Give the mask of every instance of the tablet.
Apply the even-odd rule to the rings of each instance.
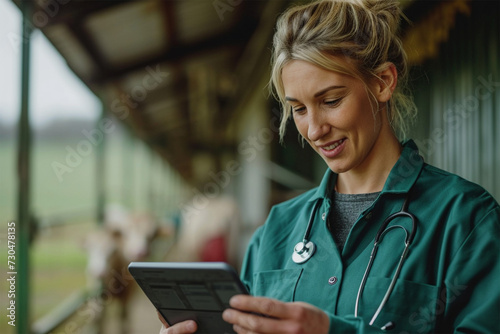
[[[235,294],[248,294],[247,290],[232,267],[222,262],[133,262],[128,266],[129,271],[143,291],[166,321],[170,325],[189,319],[195,320],[198,325],[198,333],[212,334],[217,333],[235,333],[231,325],[222,319],[222,311],[229,307],[229,299]]]

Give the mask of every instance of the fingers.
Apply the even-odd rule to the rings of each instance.
[[[172,326],[169,326],[167,322],[164,319],[162,315],[158,312],[157,313],[159,318],[162,323],[162,326],[159,334],[186,334],[195,333],[197,329],[197,325],[195,321],[191,320],[187,320],[176,324]]]
[[[197,329],[197,325],[195,321],[191,320],[187,320],[176,324],[172,326],[168,327],[163,324],[160,330],[160,334],[188,334],[195,333]]]
[[[234,329],[237,333],[288,333],[286,326],[280,320],[266,317],[254,314],[242,312],[232,309],[226,309],[223,313],[222,317],[226,321],[232,324]]]
[[[223,313],[223,319],[232,324],[235,330],[240,334],[267,333],[327,333],[329,329],[329,319],[328,315],[318,308],[310,304],[299,302],[295,302],[285,303],[277,300],[264,297],[255,297],[243,295],[234,296],[230,301],[231,309],[226,309]]]
[[[294,315],[290,315],[291,308],[285,303],[281,302],[277,300],[264,297],[255,297],[248,295],[238,295],[231,298],[230,303],[231,307],[241,311],[257,313],[267,316],[271,317],[280,318],[287,318]]]
[[[281,320],[291,317],[285,303],[276,300],[263,297],[255,297],[243,295],[234,296],[230,301],[230,305],[235,309],[226,309],[223,313],[223,319],[228,322],[233,324],[235,330],[239,333],[289,333],[290,328],[287,328],[289,324]]]

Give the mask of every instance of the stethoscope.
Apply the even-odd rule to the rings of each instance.
[[[372,325],[379,315],[382,309],[388,301],[389,297],[393,290],[397,279],[400,273],[404,261],[408,253],[408,249],[414,238],[417,226],[417,220],[415,216],[407,211],[408,207],[408,198],[407,196],[400,211],[392,214],[386,218],[380,227],[375,237],[373,248],[371,252],[370,258],[359,287],[356,299],[354,315],[358,317],[359,302],[376,255],[378,248],[384,237],[389,231],[396,229],[402,229],[405,233],[405,246],[396,269],[389,286],[379,306],[368,324]],[[316,212],[321,201],[317,201],[312,212],[302,241],[295,245],[292,260],[298,264],[304,263],[310,259],[316,250],[315,244],[309,240],[310,233]],[[394,225],[387,228],[388,224],[396,218],[407,218],[411,219],[412,225],[411,233],[401,225]],[[391,321],[381,328],[382,330],[390,329],[394,324]]]

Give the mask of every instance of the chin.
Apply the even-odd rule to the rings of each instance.
[[[347,166],[338,164],[339,163],[334,163],[326,161],[328,166],[334,173],[339,174],[344,173],[350,170],[351,169]]]

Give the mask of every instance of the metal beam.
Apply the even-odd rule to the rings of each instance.
[[[178,42],[178,37],[177,18],[175,14],[175,10],[176,2],[174,1],[162,1],[160,4],[163,14],[165,18],[165,30],[168,43],[175,46]]]
[[[31,132],[29,114],[30,61],[30,51],[31,34],[33,30],[32,26],[28,19],[31,15],[32,3],[26,0],[21,2],[21,8],[23,17],[22,22],[22,57],[21,80],[21,109],[18,127],[18,203],[17,242],[17,268],[13,269],[9,268],[13,272],[17,269],[16,291],[17,295],[15,300],[16,304],[16,325],[17,333],[22,334],[29,333],[30,309],[29,310],[30,290],[30,259],[29,255],[31,228],[30,227],[31,205],[30,196],[30,166],[31,144]]]
[[[68,25],[76,21],[83,22],[87,17],[99,12],[110,9],[114,7],[126,4],[133,3],[139,0],[110,0],[78,1],[39,1],[37,8],[37,10],[45,13],[48,17],[48,21],[45,27],[58,24],[63,24]]]
[[[105,214],[106,190],[105,184],[106,178],[106,166],[105,159],[106,155],[105,152],[107,137],[105,132],[102,136],[102,141],[98,144],[96,154],[96,187],[97,191],[96,195],[97,199],[96,206],[96,216],[97,224],[101,226],[104,224]],[[101,103],[102,107],[101,114],[96,124],[96,128],[99,128],[106,119],[107,110],[104,103],[101,98]]]
[[[68,24],[68,27],[75,36],[80,43],[85,48],[92,59],[98,70],[98,73],[108,72],[111,65],[108,63],[102,53],[96,45],[95,41],[84,26],[83,21],[77,20],[79,21],[72,22]]]
[[[146,67],[167,62],[175,62],[184,61],[191,57],[198,57],[203,53],[218,50],[224,47],[228,47],[236,45],[244,45],[252,34],[257,23],[249,17],[247,19],[240,21],[233,27],[222,33],[202,39],[192,43],[184,44],[178,43],[174,46],[170,47],[163,53],[152,57],[140,62],[136,62],[130,65],[118,69],[104,68],[100,73],[96,75],[87,82],[89,84],[116,80],[129,73],[146,68]]]
[[[34,322],[32,329],[32,333],[37,334],[44,334],[51,333],[57,329],[61,324],[75,314],[85,303],[88,299],[97,297],[99,291],[88,291],[84,288],[74,293],[56,307],[53,311]]]
[[[269,48],[270,48],[276,20],[276,16],[286,8],[290,4],[289,0],[275,0],[266,2],[260,21],[253,35],[249,39],[234,71],[238,78],[238,84],[234,94],[227,102],[221,112],[220,120],[226,120],[221,124],[224,128],[231,122],[241,116],[250,97],[255,86],[262,77],[263,73],[268,70],[270,57]]]

